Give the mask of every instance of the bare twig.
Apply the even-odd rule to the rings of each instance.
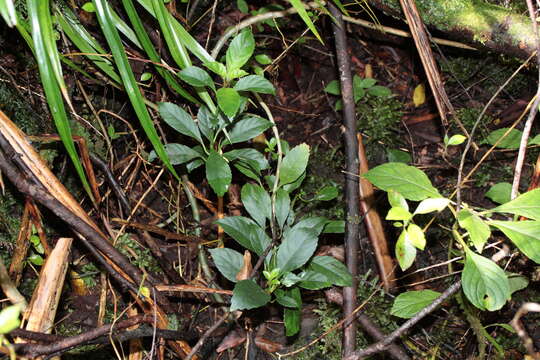
[[[220,326],[221,326],[230,315],[230,312],[228,312],[222,316],[215,324],[210,327],[198,341],[196,345],[192,348],[191,352],[188,354],[184,360],[190,360],[193,356],[200,348],[212,333]]]
[[[461,287],[461,281],[457,281],[446,290],[432,303],[420,311],[412,318],[407,321],[397,329],[387,336],[383,340],[371,345],[364,349],[355,352],[350,356],[344,359],[347,360],[357,360],[380,352],[387,348],[394,341],[405,334],[415,325],[426,316],[433,311],[447,299],[456,293]]]
[[[536,303],[528,302],[529,303],[524,303],[516,313],[510,324],[516,331],[517,335],[521,338],[526,349],[529,355],[535,360],[540,360],[540,353],[536,353],[534,350],[534,346],[533,341],[526,331],[521,323],[520,318],[525,315],[529,312],[540,312],[540,304]]]
[[[347,39],[344,24],[341,13],[333,4],[328,4],[331,13],[336,21],[332,23],[334,34],[343,105],[343,121],[345,129],[344,135],[346,158],[346,173],[345,196],[347,205],[345,237],[346,260],[347,266],[353,277],[352,286],[343,288],[344,306],[344,317],[349,316],[354,310],[356,306],[356,298],[358,263],[359,231],[359,221],[360,217],[359,206],[359,177],[348,175],[357,173],[359,168],[358,153],[357,154],[358,144],[356,136],[356,113],[354,100],[350,60],[347,50]],[[343,333],[343,356],[348,356],[354,351],[356,344],[356,323],[352,320],[345,323]]]
[[[535,41],[538,73],[538,86],[534,101],[529,113],[527,120],[524,127],[520,143],[520,145],[515,167],[511,195],[511,199],[514,199],[518,193],[522,169],[525,158],[528,141],[533,122],[538,111],[538,106],[540,103],[540,42],[538,32],[537,17],[532,0],[527,0],[527,5],[533,28],[533,32]]]

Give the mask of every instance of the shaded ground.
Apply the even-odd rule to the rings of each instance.
[[[411,156],[411,163],[426,170],[436,187],[447,195],[453,190],[457,176],[457,167],[462,147],[449,148],[445,154],[442,144],[443,132],[429,91],[425,102],[415,107],[413,95],[418,85],[427,84],[411,41],[374,33],[351,25],[349,44],[354,73],[363,78],[369,75],[391,90],[392,97],[367,97],[358,104],[359,131],[363,133],[371,167],[389,160],[388,150],[403,150]],[[308,37],[289,48],[305,29],[297,17],[279,21],[281,34],[287,34],[285,39],[275,30],[266,25],[256,34],[259,52],[281,60],[270,69],[268,77],[277,88],[277,97],[266,97],[283,137],[292,144],[307,142],[314,150],[303,191],[308,195],[327,184],[342,184],[343,155],[339,112],[333,109],[338,98],[322,90],[336,77],[333,43],[327,19],[318,24],[326,36],[324,45]],[[471,128],[483,106],[519,64],[495,56],[444,48],[437,58],[443,70],[449,96],[457,110],[458,118],[467,129]],[[0,32],[0,107],[29,134],[53,132],[44,108],[35,65],[26,47],[10,29],[2,28]],[[462,308],[453,300],[424,321],[402,343],[416,358],[463,359],[476,351],[477,345]],[[251,314],[256,321],[250,334],[260,350],[251,349],[252,358],[272,358],[261,350],[291,349],[329,329],[340,317],[338,308],[325,302],[320,291],[305,295],[303,330],[300,339],[285,339],[278,308]],[[96,268],[83,249],[77,247],[72,256],[76,273],[64,290],[56,331],[66,335],[90,329],[98,323],[99,294],[102,285]],[[183,194],[166,175],[143,201],[139,222],[150,225],[163,224],[172,219],[164,228],[171,232],[190,233],[196,227]],[[535,90],[535,74],[525,72],[516,78],[490,108],[479,129],[478,144],[491,130],[507,126],[515,119]],[[473,206],[492,207],[493,203],[483,195],[492,184],[511,180],[515,151],[495,151],[472,178],[463,194],[463,200]],[[91,113],[75,81],[83,81],[83,87],[96,108],[105,108],[127,119],[133,118],[122,93],[69,75],[67,79],[80,117],[91,123]],[[131,179],[130,155],[136,145],[130,135],[123,135],[113,142],[117,161],[113,172],[128,184],[128,196],[135,204],[147,189],[159,170],[157,166],[146,165],[141,175]],[[206,296],[186,293],[177,298],[179,328],[201,335],[217,319],[217,312]],[[540,301],[538,268],[521,256],[509,263],[508,271],[524,274],[532,280],[529,288],[515,295],[513,299],[501,312],[476,314],[484,324],[508,323],[523,300]],[[177,242],[157,236],[157,245],[182,279],[191,284],[204,283],[197,261],[196,243]],[[0,206],[0,235],[4,258],[9,259],[13,240],[16,236],[22,201],[10,185],[6,184],[7,189]],[[241,327],[219,328],[203,348],[204,358],[213,358],[216,345],[225,343],[233,348],[220,359],[241,358],[246,334]],[[132,261],[156,277],[162,276],[159,264],[130,228],[131,239],[121,237],[118,246]],[[412,286],[443,291],[449,284],[446,265],[415,274],[400,274],[400,290]],[[448,235],[441,227],[432,227],[429,233],[429,247],[418,256],[417,268],[441,263],[454,255],[447,250]],[[394,330],[402,321],[388,314],[393,300],[390,294],[377,293],[368,303],[365,312],[386,331]],[[360,302],[377,291],[376,269],[369,243],[364,236],[362,240]],[[336,333],[330,333],[320,342],[294,357],[298,359],[337,359],[340,339]],[[55,145],[48,145],[51,165],[60,178],[77,195],[82,196],[61,149]],[[522,349],[516,337],[500,327],[490,327],[487,332],[502,345],[507,359],[521,358]],[[84,120],[73,125],[76,132],[89,140],[90,150],[102,156],[107,156],[104,144]],[[303,204],[303,211],[322,214],[339,220],[344,217],[343,200],[340,196],[337,201],[321,208]],[[215,35],[242,17],[233,6],[218,7]],[[214,216],[211,206],[201,207],[201,238],[208,240],[215,238]],[[104,322],[109,322],[125,307],[127,299],[108,294]],[[200,198],[215,202],[201,172],[196,172],[189,177],[200,192]],[[24,295],[31,296],[37,273],[28,265],[20,282]],[[121,228],[114,218],[120,217],[118,203],[109,199],[103,206],[103,211],[111,214],[109,222],[116,231]],[[108,347],[84,351],[84,358],[111,358],[115,353]],[[538,151],[530,149],[522,189],[526,189]],[[529,332],[538,343],[540,336],[538,317],[530,316],[526,320]],[[123,123],[106,114],[102,120],[121,134],[130,131]],[[340,236],[324,238],[322,245],[339,253],[341,244]],[[63,232],[63,227],[52,220],[45,225],[50,238]],[[207,35],[206,22],[202,22],[193,30],[203,44]],[[470,169],[487,149],[483,148],[471,153],[466,167]],[[456,123],[452,123],[448,134],[460,133]],[[390,24],[395,22],[377,13],[381,23]],[[367,345],[369,340],[359,336],[359,346]],[[488,358],[495,358],[494,349],[488,346]],[[444,213],[439,218],[441,226],[447,226]],[[387,204],[383,196],[379,202],[382,210]],[[388,233],[394,242],[393,229],[389,225]],[[246,180],[238,177],[233,182],[240,184]],[[41,114],[42,120],[36,121],[35,114]],[[140,74],[146,70],[140,64]],[[166,133],[171,142],[173,135]]]

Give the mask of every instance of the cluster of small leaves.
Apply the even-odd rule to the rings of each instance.
[[[368,96],[386,98],[391,95],[391,91],[386,87],[380,85],[376,85],[377,80],[370,78],[361,78],[357,75],[354,75],[353,80],[353,95],[355,104],[357,104]],[[341,95],[341,88],[340,83],[336,80],[332,80],[323,90],[329,94],[337,96]],[[341,110],[343,105],[341,99],[336,101],[335,108],[336,111]]]
[[[150,271],[160,271],[160,268],[150,251],[147,247],[142,246],[136,241],[132,239],[130,234],[122,234],[118,239],[115,245],[116,248],[124,255],[135,265],[141,268],[146,269]]]
[[[179,72],[180,78],[196,88],[211,88],[215,93],[220,111],[212,112],[205,106],[200,107],[195,119],[181,107],[172,103],[159,103],[159,113],[166,123],[178,132],[196,141],[198,145],[191,147],[176,143],[166,144],[165,149],[173,165],[185,164],[187,170],[191,171],[205,164],[206,177],[211,187],[218,196],[224,196],[232,180],[231,165],[249,178],[259,182],[261,171],[269,167],[268,161],[260,152],[252,148],[237,148],[224,153],[223,148],[227,146],[245,142],[259,135],[272,126],[272,122],[257,115],[244,113],[248,98],[242,94],[250,92],[274,94],[274,86],[261,75],[250,75],[242,68],[253,54],[255,43],[251,31],[247,28],[232,40],[226,54],[226,64],[218,62],[205,63],[206,67],[220,76],[224,86],[217,89],[211,77],[204,69],[194,66],[188,67]],[[156,159],[156,155],[153,151],[148,160]]]
[[[299,332],[302,300],[300,288],[316,290],[334,285],[347,286],[351,284],[352,278],[344,265],[333,257],[325,256],[313,256],[318,243],[318,238],[321,233],[335,227],[335,223],[322,217],[309,217],[298,220],[292,206],[291,193],[299,187],[304,179],[309,156],[309,147],[304,143],[287,151],[281,164],[278,181],[278,187],[275,193],[275,215],[273,215],[271,194],[265,188],[262,182],[257,184],[249,183],[244,185],[241,190],[241,200],[250,217],[239,216],[229,217],[216,221],[228,235],[244,248],[260,257],[266,254],[263,271],[264,279],[262,287],[253,279],[240,276],[241,271],[246,265],[244,256],[235,250],[227,248],[218,248],[209,250],[215,265],[224,277],[235,283],[231,305],[231,310],[251,309],[263,306],[271,301],[275,301],[284,307],[284,318],[287,336],[291,336]],[[272,246],[272,240],[266,230],[273,220],[277,229],[279,241]],[[272,175],[264,177],[267,187],[272,189],[277,178]],[[270,247],[270,252],[264,252]]]
[[[463,290],[468,300],[479,309],[493,311],[500,309],[511,297],[512,292],[519,290],[523,284],[523,278],[510,276],[494,262],[481,254],[491,234],[493,228],[504,233],[523,254],[535,262],[540,264],[540,209],[540,189],[527,192],[511,201],[502,204],[490,210],[478,211],[466,205],[457,214],[457,224],[460,230],[453,231],[454,237],[462,247],[465,260],[462,275]],[[412,221],[415,214],[424,214],[442,210],[451,205],[450,200],[443,197],[433,186],[425,173],[418,169],[401,163],[386,163],[371,170],[364,176],[376,186],[387,192],[391,207],[386,218],[394,222],[395,226],[403,228],[396,245],[395,253],[400,266],[404,271],[411,266],[415,260],[417,249],[423,250],[426,245],[426,240],[423,230]],[[399,316],[409,317],[438,297],[433,291],[401,294],[397,299],[392,313]],[[521,221],[506,221],[492,219],[494,213],[522,216],[531,220]],[[407,200],[420,202],[414,212],[410,212]]]

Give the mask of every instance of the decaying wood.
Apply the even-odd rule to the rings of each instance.
[[[452,105],[445,90],[440,73],[435,62],[427,33],[421,18],[420,17],[414,0],[400,0],[401,5],[409,26],[426,74],[443,124],[446,128],[448,124],[447,113],[453,114],[454,110]],[[462,129],[467,133],[466,129]]]
[[[395,264],[390,254],[388,243],[381,219],[375,207],[375,202],[373,185],[366,179],[361,177],[359,182],[360,202],[360,208],[364,217],[364,221],[375,256],[381,280],[386,291],[390,291],[395,288],[396,284],[395,268]],[[368,163],[364,148],[361,134],[357,134],[358,142],[359,170],[360,176],[368,172]]]

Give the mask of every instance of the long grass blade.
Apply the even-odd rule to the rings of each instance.
[[[58,60],[58,54],[55,47],[56,56],[51,53],[50,47],[52,43],[50,39],[45,39],[44,36],[51,36],[52,32],[52,24],[50,20],[49,5],[49,0],[28,0],[28,12],[31,28],[33,46],[40,73],[41,80],[50,110],[54,120],[58,132],[67,151],[82,182],[84,188],[92,200],[94,200],[90,187],[87,180],[81,163],[78,157],[72,137],[71,130],[61,93],[57,72],[62,76],[61,67],[59,70],[59,63],[54,65],[53,62]]]
[[[301,0],[288,0],[291,4],[297,11],[299,15],[310,30],[317,38],[321,43],[323,43],[322,39],[320,36],[306,10],[304,5]]]
[[[129,18],[135,32],[144,50],[151,61],[155,64],[161,64],[162,60],[155,48],[146,31],[133,3],[132,0],[122,0],[123,5]],[[200,102],[187,92],[179,83],[169,70],[163,68],[162,66],[156,65],[156,70],[166,81],[172,89],[187,100],[196,104],[200,104]]]
[[[113,81],[120,85],[121,80],[112,63],[108,58],[108,54],[100,45],[96,40],[78,21],[75,16],[69,8],[63,8],[61,9],[57,7],[55,10],[56,19],[62,30],[73,43],[89,60]]]
[[[18,21],[17,15],[14,4],[12,0],[0,0],[0,13],[9,27],[13,27],[17,25],[17,19]]]
[[[167,154],[154,126],[147,109],[141,92],[137,85],[134,75],[130,66],[118,32],[115,26],[112,14],[109,6],[106,0],[93,0],[98,20],[104,35],[110,48],[117,67],[120,73],[124,87],[140,123],[158,155],[165,165],[175,177],[179,178],[171,164]]]

